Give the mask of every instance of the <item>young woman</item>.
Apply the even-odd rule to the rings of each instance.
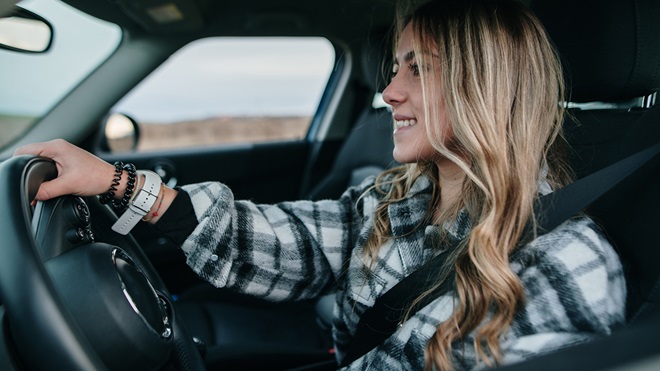
[[[342,357],[362,314],[386,291],[437,254],[447,254],[445,267],[434,275],[438,285],[452,275],[454,288],[409,317],[389,339],[347,367],[351,369],[467,369],[510,363],[602,335],[624,321],[625,282],[617,255],[591,220],[581,215],[528,243],[519,243],[527,222],[534,221],[533,204],[538,197],[568,182],[560,151],[563,93],[561,65],[541,24],[528,10],[514,1],[429,1],[400,22],[391,81],[382,96],[392,106],[396,161],[404,164],[345,192],[339,200],[314,202],[303,201],[266,205],[234,200],[231,190],[219,183],[193,184],[175,190],[157,185],[141,172],[125,197],[127,172],[61,140],[24,146],[16,152],[51,157],[58,165],[59,178],[43,184],[36,198],[43,200],[65,194],[91,195],[102,194],[123,206],[136,202],[138,190],[148,183],[154,189],[144,218],[163,234],[180,243],[191,268],[212,284],[273,300],[298,300],[337,291],[334,331],[338,359]],[[105,193],[115,177],[113,193]]]

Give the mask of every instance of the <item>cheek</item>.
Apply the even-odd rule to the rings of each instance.
[[[426,128],[430,135],[427,137],[427,141],[429,141],[432,143],[443,146],[448,147],[454,142],[454,132],[451,124],[448,117],[444,117],[438,120],[437,120],[433,127]]]
[[[420,129],[425,129],[419,131],[416,139],[415,144],[412,149],[418,161],[423,161],[434,160],[438,155],[437,151],[433,145],[433,143],[429,137],[426,128],[420,127]]]

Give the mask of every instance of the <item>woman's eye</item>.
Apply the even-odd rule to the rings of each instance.
[[[419,76],[420,73],[418,64],[416,63],[412,63],[408,65],[410,70],[411,70],[414,76]]]

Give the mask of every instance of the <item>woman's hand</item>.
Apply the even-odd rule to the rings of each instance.
[[[56,163],[58,174],[56,179],[42,183],[36,196],[36,200],[42,201],[64,195],[71,194],[81,196],[88,196],[101,194],[107,192],[111,184],[115,171],[115,167],[90,153],[62,139],[58,139],[48,142],[28,144],[19,148],[15,151],[15,156],[29,154],[50,158]]]

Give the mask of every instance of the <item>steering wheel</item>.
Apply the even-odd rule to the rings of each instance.
[[[99,203],[96,197],[65,196],[34,205],[32,201],[41,183],[57,176],[56,166],[50,160],[31,156],[18,156],[0,163],[0,276],[0,291],[3,305],[0,309],[3,335],[21,365],[32,370],[140,370],[159,369],[169,364],[179,370],[192,371],[204,370],[204,363],[192,338],[176,315],[167,289],[141,248],[131,236],[121,236],[109,230],[117,217],[106,206]]]

